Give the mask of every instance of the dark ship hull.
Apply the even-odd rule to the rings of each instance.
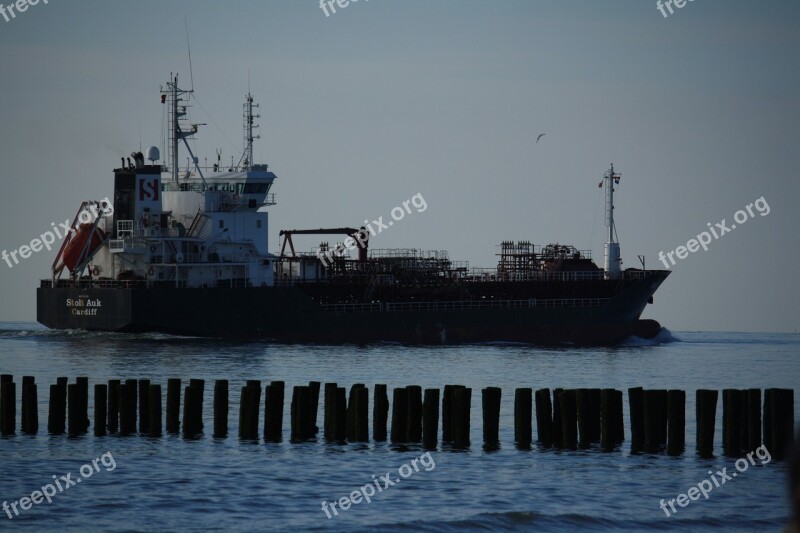
[[[390,342],[425,344],[449,344],[491,342],[515,342],[541,344],[614,345],[629,336],[652,337],[661,329],[656,321],[640,320],[640,315],[656,290],[668,275],[669,271],[636,271],[637,275],[615,280],[508,282],[479,285],[479,289],[468,290],[463,286],[432,292],[402,290],[384,295],[380,303],[364,302],[327,304],[335,288],[315,284],[263,287],[173,288],[133,282],[77,282],[77,287],[61,282],[54,287],[46,281],[37,291],[37,320],[50,328],[139,333],[152,332],[207,337],[268,340],[295,343],[357,343]],[[336,293],[336,301],[341,302],[341,294]]]

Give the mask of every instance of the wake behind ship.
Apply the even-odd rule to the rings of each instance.
[[[190,92],[179,88],[177,75],[162,90],[162,104],[167,106],[168,127],[167,160],[161,161],[159,148],[133,154],[114,171],[114,200],[83,202],[54,262],[50,278],[42,281],[37,291],[37,321],[51,328],[125,332],[160,332],[183,335],[296,342],[338,343],[397,342],[436,344],[504,341],[549,344],[612,345],[631,335],[653,337],[661,328],[657,322],[639,318],[669,271],[623,268],[613,220],[615,186],[620,178],[612,166],[599,185],[605,188],[607,238],[603,269],[597,266],[589,253],[561,243],[538,246],[526,241],[503,241],[495,269],[473,269],[465,262],[451,261],[445,251],[379,250],[369,248],[370,227],[280,231],[283,241],[280,254],[269,252],[269,207],[276,204],[272,188],[276,176],[267,165],[252,163],[258,105],[249,93],[244,104],[244,149],[239,160],[224,166],[219,155],[214,166],[200,166],[187,141],[198,132],[198,125],[187,123]],[[304,235],[340,236],[356,248],[358,257],[335,253],[323,242],[318,253],[295,252],[293,237]],[[179,149],[182,143],[190,155],[185,168],[180,168]]]

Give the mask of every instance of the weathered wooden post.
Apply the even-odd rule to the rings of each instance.
[[[529,449],[532,442],[532,418],[533,392],[531,388],[518,388],[515,390],[514,407],[514,417],[515,421],[514,426],[515,441],[516,445],[519,449]],[[538,409],[537,411],[537,419],[538,417]]]
[[[30,433],[27,426],[28,410],[28,406],[26,398],[27,389],[29,385],[35,384],[35,380],[33,376],[23,376],[21,388],[21,398],[22,400],[20,416],[20,429],[23,434],[27,434]]]
[[[181,379],[177,378],[169,378],[167,382],[166,432],[175,434],[180,432],[180,409],[181,387]]]
[[[369,442],[369,389],[364,386],[355,389],[353,398],[355,403],[354,406],[354,418],[355,426],[353,432],[353,442]]]
[[[78,392],[77,396],[78,408],[81,418],[78,422],[79,424],[77,427],[79,433],[85,433],[88,431],[90,424],[88,413],[88,401],[89,379],[88,377],[76,377],[76,383],[78,386]]]
[[[107,431],[113,434],[119,432],[119,414],[120,388],[121,380],[113,379],[108,381],[107,390],[108,400],[107,405],[108,409],[107,426]]]
[[[190,380],[190,385],[185,388],[184,399],[183,432],[184,438],[196,438],[202,431],[202,415],[203,389],[197,384],[192,385]]]
[[[743,404],[742,399],[742,391],[735,389],[724,389],[722,392],[723,406],[723,427],[722,431],[723,435],[723,451],[727,456],[738,457],[741,453],[741,438],[742,428],[741,423],[743,418],[741,409]]]
[[[668,430],[667,453],[673,456],[680,455],[685,450],[685,413],[686,395],[685,391],[679,390],[669,390],[667,403],[668,417]]]
[[[448,443],[453,441],[452,432],[452,402],[453,392],[456,386],[454,385],[445,385],[444,388],[442,398],[442,442]]]
[[[631,434],[631,453],[639,453],[644,450],[645,438],[644,407],[644,391],[642,387],[628,388]]]
[[[590,448],[594,431],[595,421],[593,418],[595,413],[592,404],[592,395],[590,389],[580,388],[575,391],[577,420],[579,431],[579,448],[584,449]]]
[[[48,431],[51,435],[64,434],[66,430],[66,393],[67,395],[66,382],[63,378],[58,378],[57,385],[50,385],[49,413],[48,416]]]
[[[139,417],[139,433],[146,436],[149,432],[149,401],[150,379],[140,379],[138,382]]]
[[[337,442],[344,442],[346,439],[347,417],[347,391],[345,387],[338,387],[336,391],[336,397],[334,417],[335,418],[334,427],[334,440]]]
[[[291,442],[297,442],[306,440],[311,436],[308,434],[310,425],[310,413],[309,413],[311,393],[310,387],[306,386],[294,386],[291,408]]]
[[[404,442],[407,437],[408,411],[408,388],[395,388],[393,391],[391,431],[391,443],[398,443]]]
[[[553,442],[553,446],[558,449],[563,448],[563,418],[561,410],[561,403],[560,396],[563,391],[560,387],[553,390],[553,408],[552,419],[553,423],[552,428]]]
[[[439,406],[440,394],[439,389],[426,389],[424,393],[423,410],[423,445],[426,450],[435,450],[437,447],[438,425],[439,419]]]
[[[407,413],[407,420],[405,441],[411,443],[418,443],[422,441],[422,390],[421,386],[412,385],[406,387],[408,404]]]
[[[16,426],[16,385],[13,381],[13,376],[5,374],[0,377],[0,434],[5,435],[14,435]]]
[[[228,431],[229,394],[229,384],[228,380],[216,380],[214,387],[214,422],[213,437],[218,438],[223,438],[227,437]]]
[[[662,417],[660,410],[661,406],[659,400],[657,390],[645,390],[643,403],[644,409],[644,428],[645,432],[644,441],[644,450],[648,453],[655,453],[659,451],[661,429],[660,425]]]
[[[373,421],[373,439],[377,442],[387,441],[387,427],[389,407],[389,403],[386,384],[376,384],[374,390]]]
[[[795,432],[794,431],[794,389],[773,389],[772,398],[770,405],[770,414],[769,412],[772,448],[768,448],[773,456],[777,460],[781,460],[787,457],[794,445]]]
[[[148,391],[148,400],[147,404],[148,408],[148,432],[151,437],[160,437],[162,434],[162,392],[160,384],[150,384]]]
[[[616,425],[617,421],[614,413],[615,403],[614,389],[602,389],[601,394],[601,449],[607,452],[611,451],[615,448],[618,431]]]
[[[575,390],[563,390],[559,395],[559,401],[561,413],[562,425],[562,444],[563,448],[573,450],[577,449],[578,442],[577,423],[577,395]]]
[[[554,418],[550,392],[549,388],[543,388],[536,391],[535,396],[535,408],[537,423],[537,433],[539,442],[542,447],[548,448],[553,446],[554,436]]]
[[[748,433],[749,445],[746,451],[754,451],[762,444],[761,435],[761,389],[748,389],[747,394],[748,416],[747,414],[748,424]]]
[[[284,407],[285,385],[285,381],[273,381],[266,387],[265,398],[265,409],[264,438],[265,442],[282,442],[282,427]],[[327,385],[326,387],[326,400],[327,398]],[[326,408],[326,417],[327,415],[327,406]]]
[[[308,438],[313,438],[318,432],[318,428],[317,424],[318,416],[319,396],[321,383],[317,381],[309,381],[309,387],[310,393],[309,400],[310,404],[309,421],[311,433]]]
[[[335,416],[337,401],[336,397],[338,388],[337,383],[326,383],[324,390],[324,437],[326,441],[330,442],[334,441],[335,430],[334,429],[336,416]]]
[[[39,426],[38,419],[38,400],[37,387],[33,376],[23,376],[22,397],[22,410],[21,414],[22,418],[21,428],[23,433],[33,435],[37,435]]]
[[[697,451],[700,456],[704,458],[709,458],[713,456],[713,447],[715,427],[716,409],[718,394],[718,390],[707,390],[699,389],[696,394],[697,443]]]
[[[107,402],[108,390],[106,384],[95,384],[94,389],[94,398],[95,402],[94,409],[94,434],[97,436],[105,436],[107,432],[106,428],[107,410]]]
[[[76,436],[82,433],[85,424],[81,416],[80,407],[81,403],[79,398],[80,394],[80,386],[77,384],[69,384],[67,388],[68,392],[68,432],[69,436]]]
[[[499,420],[502,390],[497,387],[487,387],[482,390],[483,431],[483,436],[484,446],[490,450],[499,447]]]
[[[453,431],[454,445],[456,448],[463,449],[469,448],[470,444],[470,426],[472,389],[465,387],[456,387],[453,393],[453,402],[454,424]]]

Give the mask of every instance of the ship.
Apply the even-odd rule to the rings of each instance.
[[[495,268],[471,268],[468,262],[451,260],[444,250],[370,248],[371,229],[361,225],[312,229],[286,229],[279,232],[280,250],[271,252],[269,228],[276,176],[266,164],[254,163],[253,149],[260,116],[256,100],[248,91],[243,106],[243,149],[239,158],[223,162],[219,151],[212,165],[194,155],[190,143],[202,125],[190,122],[193,89],[181,88],[176,74],[159,90],[165,118],[165,145],[131,153],[114,171],[112,198],[82,202],[52,264],[50,276],[37,287],[37,321],[51,329],[133,333],[157,332],[174,335],[297,343],[397,343],[420,344],[515,343],[542,345],[616,345],[631,336],[654,338],[662,329],[658,322],[640,317],[669,272],[642,268],[623,268],[614,219],[614,193],[621,177],[612,164],[598,185],[604,189],[606,238],[602,268],[595,263],[590,252],[560,243],[537,245],[528,240],[502,241]],[[349,241],[353,254],[323,241],[317,251],[299,251],[294,241],[312,236]],[[180,159],[180,148],[189,152],[184,165]]]

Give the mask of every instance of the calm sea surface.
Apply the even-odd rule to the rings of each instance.
[[[47,331],[33,324],[0,323],[0,372],[13,374],[19,391],[22,375],[34,375],[38,384],[40,435],[0,438],[0,500],[16,501],[61,476],[80,477],[80,467],[105,454],[111,454],[90,477],[11,519],[0,510],[0,530],[269,530],[573,530],[577,529],[780,530],[789,517],[785,464],[775,461],[759,463],[668,518],[659,507],[660,500],[674,498],[724,467],[733,472],[735,458],[699,459],[694,453],[694,391],[699,388],[795,388],[800,376],[800,335],[711,333],[664,333],[658,343],[633,342],[613,349],[547,349],[514,345],[490,345],[424,348],[392,345],[334,347],[225,342],[154,335],[138,336]],[[400,467],[423,455],[423,450],[379,443],[345,445],[288,443],[289,409],[286,404],[283,444],[243,443],[237,439],[239,389],[247,379],[286,380],[288,400],[292,386],[314,380],[348,386],[358,382],[372,385],[437,387],[456,382],[473,388],[471,452],[432,451],[430,468],[425,468],[329,519],[320,504],[340,499],[388,472],[397,480]],[[614,453],[518,450],[513,447],[513,396],[515,387],[609,387],[624,389],[634,386],[687,390],[687,453],[680,457],[629,454],[629,439]],[[46,435],[48,390],[58,376],[90,376],[90,385],[113,379],[148,379],[165,387],[168,377],[206,379],[204,418],[207,434],[212,426],[213,379],[231,379],[230,438],[216,440],[207,435],[200,439],[86,436],[72,439]],[[480,389],[487,386],[502,387],[501,450],[484,453],[481,444]],[[718,408],[716,451],[721,447],[721,399]],[[625,395],[626,437],[630,433]]]

